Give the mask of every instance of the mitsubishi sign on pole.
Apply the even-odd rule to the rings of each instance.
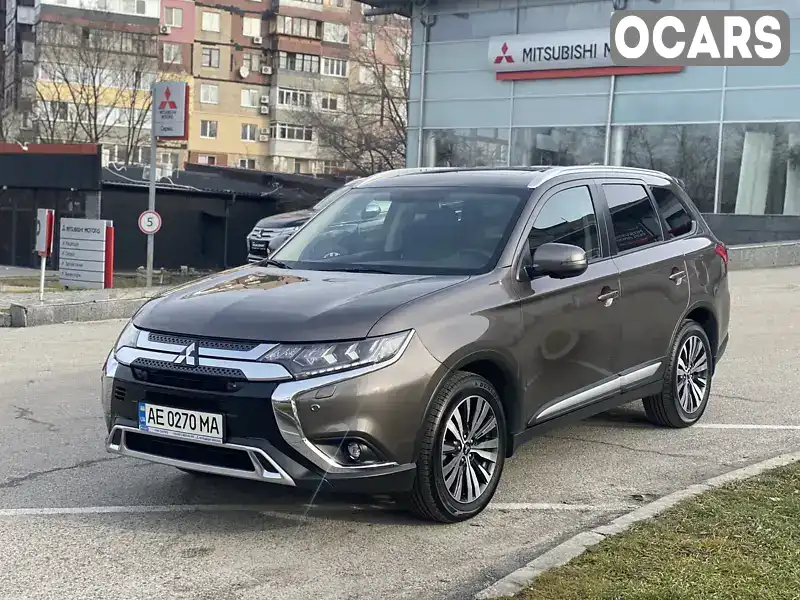
[[[157,162],[157,142],[158,138],[172,140],[188,140],[189,125],[188,120],[189,94],[189,85],[184,82],[161,82],[154,83],[151,91],[152,95],[151,148],[149,178],[149,193],[148,212],[155,213],[155,189]],[[147,234],[146,286],[152,286],[152,281],[154,250],[154,236],[157,230]]]

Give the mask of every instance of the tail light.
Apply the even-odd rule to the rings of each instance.
[[[717,255],[718,255],[722,258],[725,265],[728,266],[728,251],[726,246],[722,243],[718,243],[715,247],[715,251]]]

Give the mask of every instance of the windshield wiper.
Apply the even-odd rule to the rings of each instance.
[[[290,269],[292,268],[282,262],[272,259],[264,259],[260,264],[265,265],[274,266],[281,269]]]
[[[333,271],[345,272],[358,273],[364,273],[387,274],[393,274],[392,272],[385,270],[367,267],[347,267],[343,268],[330,269]]]

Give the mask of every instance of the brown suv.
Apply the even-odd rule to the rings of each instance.
[[[687,427],[698,421],[707,407],[713,374],[728,342],[729,303],[727,252],[677,181],[664,173],[626,168],[590,166],[511,169],[449,169],[405,170],[365,179],[311,218],[268,259],[179,287],[145,304],[125,328],[104,365],[103,395],[108,451],[175,466],[191,473],[212,473],[306,488],[404,496],[418,515],[444,523],[468,519],[486,508],[494,493],[506,460],[522,442],[548,429],[641,398],[652,422],[669,427]],[[371,223],[377,210],[386,211],[379,227],[362,226],[354,214]]]

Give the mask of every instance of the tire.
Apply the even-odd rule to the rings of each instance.
[[[422,519],[443,523],[454,523],[468,520],[483,511],[492,499],[503,470],[507,443],[507,426],[503,407],[497,392],[490,382],[481,376],[465,372],[457,372],[446,381],[433,399],[431,409],[423,428],[415,482],[408,500],[410,510]],[[478,424],[478,436],[467,440],[467,444],[455,442],[454,430],[447,426],[457,410],[461,418],[465,420],[467,405],[472,418],[487,406],[487,413]],[[468,485],[467,479],[471,470],[480,485]],[[487,430],[492,415],[497,425]],[[462,483],[460,491],[457,484],[460,478]],[[472,443],[483,447],[473,449]],[[447,459],[444,454],[445,444],[447,448]],[[494,462],[488,459],[494,453]],[[464,427],[469,432],[470,424]],[[470,483],[476,481],[469,476]],[[472,419],[467,422],[474,426]]]
[[[663,387],[660,393],[643,399],[644,408],[649,420],[658,425],[673,428],[686,428],[698,422],[706,410],[710,393],[713,375],[713,355],[708,337],[703,328],[694,320],[685,320],[681,326],[670,353],[663,380]],[[695,368],[702,362],[700,355],[705,357],[705,368],[696,373],[697,377],[693,377],[693,384],[682,384],[681,372],[688,356],[694,351],[691,344],[699,344],[697,351],[699,355],[694,361]],[[700,384],[705,380],[705,386]]]

